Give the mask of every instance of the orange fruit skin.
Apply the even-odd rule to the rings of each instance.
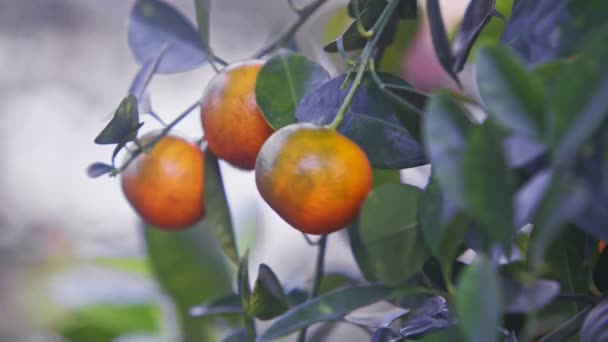
[[[235,166],[244,169],[252,170],[255,165],[256,158],[262,145],[274,131],[264,118],[256,103],[255,94],[255,82],[258,74],[264,63],[264,60],[248,60],[229,65],[214,77],[207,87],[201,106],[201,121],[209,149],[217,156]]]
[[[334,130],[313,125],[300,123],[284,127],[271,136],[263,146],[257,159],[255,171],[256,185],[262,197],[284,220],[295,228],[307,234],[319,235],[326,234],[342,229],[356,217],[363,202],[372,186],[372,171],[368,158],[357,144]]]
[[[601,254],[604,250],[606,246],[606,242],[602,240],[603,241],[599,241],[598,246],[599,251]]]
[[[123,191],[128,201],[143,220],[152,225],[165,230],[179,230],[189,227],[204,217],[204,155],[199,146],[180,137],[172,136],[165,136],[158,141],[150,151],[139,154],[127,167],[121,174],[121,183]],[[150,141],[151,137],[144,137],[142,141]]]

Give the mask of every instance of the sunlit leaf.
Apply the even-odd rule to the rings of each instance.
[[[266,62],[258,74],[255,87],[256,101],[265,118],[274,129],[278,129],[282,127],[296,122],[295,109],[301,99],[309,92],[326,81],[330,78],[328,72],[316,63],[299,54],[280,54]]]

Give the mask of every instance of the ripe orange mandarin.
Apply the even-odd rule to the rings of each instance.
[[[186,228],[203,218],[205,213],[204,204],[204,155],[199,146],[180,137],[174,136],[165,136],[154,145],[151,150],[140,154],[133,160],[121,174],[121,180],[123,192],[132,206],[144,221],[159,228],[169,230],[177,230]],[[147,135],[142,138],[142,144],[146,144],[155,137],[151,135]]]
[[[257,187],[262,197],[284,220],[297,229],[305,233],[318,235],[331,233],[345,227],[355,218],[372,185],[372,171],[368,158],[357,144],[334,130],[309,124],[299,124],[288,125],[274,133],[262,147],[256,163],[255,174]]]
[[[201,106],[201,121],[209,149],[218,157],[237,167],[250,170],[254,168],[256,158],[262,145],[273,132],[273,130],[264,118],[256,103],[255,94],[255,82],[259,71],[264,64],[264,60],[248,60],[229,65],[214,77],[207,87]]]

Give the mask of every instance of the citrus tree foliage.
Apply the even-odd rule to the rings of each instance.
[[[199,263],[195,236],[146,234],[146,240],[160,283],[175,302],[181,319],[188,321],[188,341],[206,341],[209,322],[220,322],[227,341],[267,341],[297,333],[300,340],[319,338],[329,325],[346,321],[369,332],[371,341],[419,340],[424,341],[565,341],[575,337],[587,342],[608,340],[608,249],[598,248],[598,241],[608,239],[608,28],[605,22],[608,2],[601,0],[471,0],[455,34],[445,31],[439,0],[424,0],[426,11],[419,10],[423,0],[351,0],[345,10],[353,22],[323,49],[340,57],[349,68],[347,74],[330,75],[320,64],[299,52],[292,39],[302,24],[325,4],[325,0],[314,0],[300,7],[289,0],[298,18],[268,44],[252,54],[252,58],[268,59],[256,79],[255,94],[259,108],[273,130],[298,122],[330,126],[359,145],[380,175],[354,221],[347,228],[351,251],[363,275],[358,280],[323,273],[323,260],[327,246],[325,235],[317,242],[318,258],[313,287],[288,288],[269,266],[260,264],[257,279],[249,279],[247,253],[237,250],[217,157],[206,151],[206,217],[197,228],[211,232],[227,258],[215,258],[216,268]],[[113,158],[127,145],[135,143],[138,154],[150,147],[138,145],[141,115],[155,115],[149,104],[147,87],[154,74],[185,72],[209,63],[218,70],[229,63],[214,55],[209,42],[209,17],[213,11],[209,1],[196,0],[196,24],[165,0],[137,0],[129,17],[128,43],[141,68],[111,121],[94,141],[117,146],[109,163],[94,162],[87,171],[91,177],[119,174],[127,165],[116,165]],[[419,20],[424,14],[428,18],[434,48],[441,65],[457,85],[461,85],[460,74],[466,63],[473,63],[477,96],[469,98],[457,89],[420,92],[398,76],[382,70],[383,52],[404,39],[397,29],[401,23]],[[431,164],[431,176],[424,190],[403,183],[385,172]],[[195,293],[205,290],[210,278],[225,276],[235,272],[236,285],[213,298]],[[361,320],[350,314],[353,310],[384,300],[396,308]],[[160,133],[166,134],[197,106],[197,101]],[[196,333],[196,319],[201,319],[201,333]],[[262,330],[257,321],[269,321]],[[481,121],[471,110],[483,113]],[[170,249],[177,253],[162,257]]]

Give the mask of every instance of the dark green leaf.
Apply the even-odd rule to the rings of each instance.
[[[515,182],[514,176],[507,166],[501,143],[491,122],[486,121],[483,125],[469,131],[468,144],[463,157],[463,180],[465,191],[465,205],[472,216],[478,220],[483,230],[492,241],[499,242],[505,247],[509,247],[514,234],[513,201]]]
[[[498,328],[501,322],[501,313],[502,309],[501,296],[501,291],[498,277],[495,270],[488,260],[480,254],[476,259],[463,273],[459,280],[456,295],[456,307],[459,321],[459,325],[469,341],[478,342],[487,342],[498,341]]]
[[[266,264],[260,264],[259,268],[258,277],[255,282],[253,292],[250,299],[251,312],[254,316],[262,320],[268,320],[280,315],[288,309],[289,305],[287,297],[279,280],[272,270]]]
[[[60,326],[58,332],[65,338],[72,342],[103,342],[112,341],[124,335],[133,334],[157,334],[161,327],[160,310],[158,307],[147,304],[127,304],[123,305],[109,304],[97,304],[80,308],[66,316],[65,325]]]
[[[605,25],[590,39],[580,58],[575,62],[564,67],[556,83],[553,106],[554,114],[553,158],[556,163],[570,162],[582,144],[590,138],[592,134],[598,130],[608,114],[608,86],[608,61],[608,50],[605,44],[608,39],[608,30]]]
[[[560,292],[560,285],[558,282],[549,280],[537,280],[522,284],[510,279],[504,279],[502,283],[504,308],[504,311],[510,313],[527,313],[538,309],[550,303]]]
[[[350,286],[356,286],[357,280],[345,274],[339,273],[329,273],[322,276],[321,283],[319,293],[323,294],[329,292],[345,287]]]
[[[198,30],[201,42],[202,47],[205,52],[208,59],[214,59],[213,54],[210,46],[209,29],[210,23],[209,23],[211,7],[210,0],[195,0],[196,15],[197,21]]]
[[[545,253],[555,238],[557,238],[569,220],[574,218],[584,207],[587,198],[585,190],[580,183],[574,178],[565,174],[557,174],[551,173],[549,183],[546,191],[541,194],[543,200],[538,204],[529,204],[539,209],[531,210],[535,213],[533,217],[534,228],[530,240],[530,252],[529,257],[531,264],[537,267],[542,267],[546,259]]]
[[[277,129],[296,122],[295,109],[301,99],[309,92],[329,79],[330,75],[323,67],[299,54],[281,54],[267,61],[258,74],[255,87],[256,101],[258,106],[271,127]]]
[[[244,342],[248,341],[248,337],[246,329],[242,328],[238,328],[229,332],[224,336],[222,337],[221,342]]]
[[[455,342],[467,342],[470,340],[465,339],[459,329],[455,326],[443,329],[442,329],[424,336],[417,341],[424,342],[442,342],[446,341]]]
[[[198,317],[212,315],[237,314],[242,314],[243,310],[241,300],[239,295],[232,294],[227,296],[214,300],[206,304],[197,306],[191,308],[189,312],[191,316]]]
[[[401,0],[398,6],[398,12],[401,19],[415,19],[417,18],[417,14],[418,8],[417,0]]]
[[[133,95],[129,95],[122,100],[112,119],[108,124],[94,140],[95,144],[117,144],[133,140],[136,137],[139,126],[139,118],[137,102],[137,98]]]
[[[248,271],[249,259],[248,252],[247,251],[240,262],[237,274],[237,280],[238,292],[241,299],[241,304],[243,309],[246,314],[251,314],[251,308],[250,301],[252,293],[250,284],[249,279],[249,269]]]
[[[452,52],[445,27],[444,25],[440,7],[439,0],[427,0],[426,4],[428,20],[430,24],[432,42],[439,61],[443,68],[457,84],[461,84],[453,67],[456,63],[456,59]]]
[[[359,218],[356,218],[347,229],[350,245],[350,249],[357,264],[363,276],[367,281],[372,282],[377,281],[372,260],[361,237],[360,224]]]
[[[420,199],[419,211],[418,215],[422,230],[423,236],[433,255],[441,262],[443,267],[450,267],[456,254],[459,249],[460,243],[468,229],[470,223],[470,219],[464,215],[458,213],[456,208],[444,198],[440,187],[436,182],[431,182],[427,186]]]
[[[466,142],[466,137],[471,124],[462,108],[452,97],[445,92],[441,91],[432,95],[424,116],[423,127],[423,139],[426,152],[433,165],[433,174],[441,186],[445,196],[457,203],[464,203],[464,189],[462,165]]]
[[[239,261],[238,252],[234,235],[230,211],[227,201],[222,177],[217,158],[208,148],[205,152],[205,209],[206,215],[203,223],[209,228],[219,242],[228,258],[236,265]]]
[[[347,6],[347,12],[350,17],[355,18],[356,16],[355,5],[355,1],[356,1],[359,6],[359,10],[362,11],[372,8],[376,12],[378,17],[381,14],[382,10],[386,5],[386,1],[385,0],[350,0]]]
[[[167,49],[158,67],[158,73],[170,73],[186,71],[196,67],[206,62],[207,58],[198,33],[193,24],[171,4],[161,0],[138,0],[134,6],[130,17],[128,37],[130,47],[138,62],[143,63],[158,55],[162,49]]]
[[[594,282],[596,286],[599,290],[604,292],[608,292],[608,248],[606,248],[604,243],[604,247],[595,266],[594,273]]]
[[[386,169],[400,169],[423,165],[427,162],[419,144],[403,126],[397,117],[392,103],[388,102],[382,92],[369,77],[364,77],[360,86],[352,100],[350,110],[345,113],[344,119],[338,128],[340,132],[354,141],[364,150],[370,160],[372,167]],[[343,75],[327,82],[307,94],[298,104],[295,114],[299,122],[311,122],[319,124],[329,124],[336,115],[346,96],[349,87],[341,89],[345,76]],[[380,73],[380,77],[391,78]]]
[[[578,312],[562,325],[557,329],[539,339],[538,342],[557,342],[566,341],[577,333],[583,324],[585,319],[590,313],[592,306],[588,306],[579,312]],[[606,340],[583,339],[582,341],[587,342],[601,342]],[[604,329],[603,332],[607,331]],[[602,328],[605,328],[603,325]]]
[[[496,5],[496,0],[471,0],[466,10],[458,31],[452,45],[452,52],[454,56],[454,61],[450,68],[455,72],[460,72],[463,68],[466,62],[472,47],[482,30],[490,20]]]
[[[581,341],[598,342],[608,341],[608,299],[605,299],[593,307],[593,308],[586,317],[581,328]]]
[[[476,70],[479,92],[490,115],[500,124],[517,133],[540,140],[546,132],[548,110],[545,108],[543,88],[541,84],[533,75],[528,73],[520,61],[506,48],[498,46],[478,48],[476,60]]]
[[[378,187],[382,185],[387,184],[400,183],[401,179],[400,170],[389,170],[373,169],[372,173],[373,177],[373,187]]]
[[[269,341],[288,334],[317,322],[338,320],[348,313],[358,308],[372,304],[390,298],[396,294],[395,290],[383,286],[375,285],[347,288],[339,290],[317,297],[291,309],[281,316],[257,338],[257,342]]]
[[[338,40],[341,40],[341,49],[348,51],[359,49],[364,47],[368,41],[366,38],[361,36],[358,30],[356,21],[353,21],[343,34],[334,41],[326,45],[323,49],[327,52],[333,53],[338,52]],[[379,14],[373,8],[369,8],[362,11],[359,19],[363,25],[364,28],[368,30],[373,26]]]
[[[104,175],[109,173],[115,170],[115,168],[111,165],[106,164],[102,162],[95,162],[88,166],[87,171],[87,175],[92,178],[97,178]]]
[[[148,257],[158,281],[164,292],[172,298],[180,315],[184,333],[198,340],[205,340],[213,335],[212,321],[202,318],[193,318],[188,315],[190,308],[201,303],[205,303],[230,292],[232,280],[226,259],[208,231],[203,225],[199,224],[185,231],[169,232],[151,227],[145,227],[145,238]],[[194,324],[197,329],[191,329]]]
[[[371,261],[375,277],[384,284],[398,284],[410,278],[415,272],[419,271],[429,256],[429,251],[423,239],[417,219],[418,201],[421,193],[418,188],[403,184],[388,184],[372,190],[368,195],[361,209],[359,225],[361,239]]]

